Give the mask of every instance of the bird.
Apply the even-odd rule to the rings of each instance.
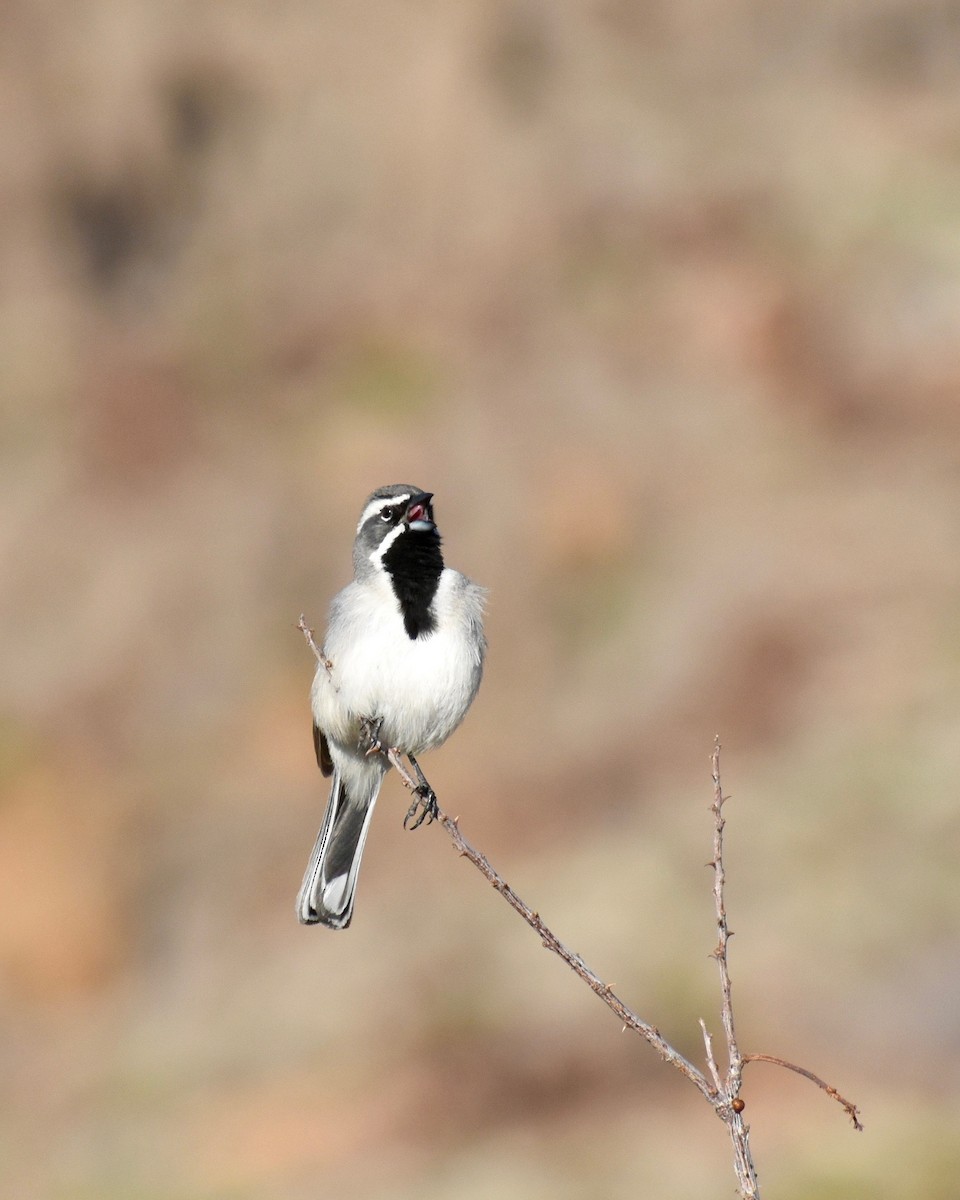
[[[416,756],[442,745],[462,722],[480,686],[486,651],[483,618],[486,590],[444,564],[440,536],[433,515],[433,494],[413,485],[395,484],[375,489],[363,504],[353,546],[354,579],[334,597],[311,691],[314,749],[321,772],[332,779],[329,801],[296,899],[299,923],[344,930],[351,922],[361,859],[377,797],[390,764],[385,751],[393,749],[408,757],[421,782],[405,823],[423,806],[412,828],[437,814],[436,800],[416,762]]]

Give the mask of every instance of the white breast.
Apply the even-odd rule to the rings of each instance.
[[[385,573],[345,588],[334,600],[323,652],[332,664],[329,670],[321,665],[313,682],[312,701],[315,720],[331,740],[356,747],[361,717],[383,718],[380,741],[415,755],[441,744],[461,722],[479,686],[485,649],[481,621],[484,591],[450,568],[443,570],[433,604],[437,625],[433,633],[411,640],[405,630],[396,598]]]

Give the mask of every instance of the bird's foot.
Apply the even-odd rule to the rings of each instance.
[[[414,830],[426,821],[429,825],[439,816],[439,805],[435,794],[419,766],[416,759],[411,753],[407,757],[416,774],[419,782],[417,787],[413,789],[414,799],[404,819],[404,828]]]
[[[366,757],[370,757],[382,752],[384,748],[379,736],[383,721],[383,717],[376,718],[361,718],[360,723],[360,732],[358,748],[365,753]]]
[[[403,823],[404,829],[414,830],[420,827],[425,821],[429,824],[435,820],[439,812],[438,802],[435,793],[425,781],[414,790],[414,798],[408,810]]]

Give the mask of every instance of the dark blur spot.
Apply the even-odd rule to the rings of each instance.
[[[957,37],[960,32],[960,8],[954,3],[934,3],[874,10],[868,6],[865,11],[851,15],[842,28],[840,43],[842,55],[858,72],[884,85],[920,86],[944,75],[955,76],[958,62],[956,53]]]
[[[597,17],[618,39],[641,46],[662,46],[669,35],[669,6],[661,0],[601,0],[596,9]]]
[[[153,284],[161,271],[170,269],[201,211],[213,151],[243,103],[242,92],[220,73],[203,68],[179,73],[158,83],[153,107],[158,127],[143,145],[132,144],[108,175],[94,170],[81,160],[66,166],[53,202],[66,236],[75,246],[86,281],[102,294],[116,291],[128,282]]]
[[[548,83],[553,59],[544,10],[531,2],[504,4],[496,15],[487,46],[486,59],[487,74],[495,89],[514,112],[524,114],[533,111],[542,99]]]
[[[166,99],[169,116],[173,148],[184,156],[195,156],[207,150],[214,142],[238,97],[220,78],[205,72],[197,72],[176,77],[166,85]]]
[[[130,182],[96,183],[90,180],[78,179],[64,187],[63,201],[69,225],[76,240],[93,283],[100,288],[107,288],[114,284],[131,259],[144,249],[151,240],[151,216],[142,198]]]

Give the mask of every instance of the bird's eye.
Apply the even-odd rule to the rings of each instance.
[[[379,515],[381,520],[385,522],[389,522],[393,519],[394,511],[390,506],[381,509]]]

